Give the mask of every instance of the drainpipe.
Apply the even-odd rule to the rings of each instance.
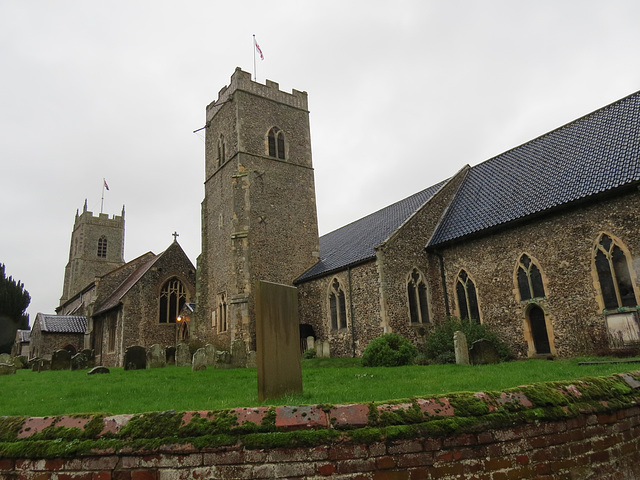
[[[353,305],[352,298],[352,285],[351,268],[349,265],[348,270],[348,277],[349,299],[349,305],[351,320],[352,347],[353,355],[354,359],[356,356],[356,343],[355,326]]]
[[[446,281],[445,277],[444,260],[442,254],[435,250],[433,250],[432,253],[437,256],[439,260],[441,279],[444,297],[445,305],[445,310],[446,318],[450,316],[449,302]]]

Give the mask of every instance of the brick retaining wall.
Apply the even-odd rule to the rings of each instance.
[[[222,412],[171,412],[137,415],[31,418],[0,418],[0,478],[11,480],[142,480],[302,478],[327,478],[386,480],[405,479],[640,479],[640,371],[604,378],[523,387],[502,392],[456,394],[445,398],[415,399],[395,403],[339,406],[262,407],[238,409]]]

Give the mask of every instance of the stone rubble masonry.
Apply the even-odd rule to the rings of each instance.
[[[137,415],[93,416],[66,416],[39,418],[0,418],[0,478],[8,480],[150,480],[300,478],[317,480],[328,477],[357,480],[468,479],[484,480],[581,478],[616,479],[640,479],[640,371],[603,378],[525,386],[502,392],[479,392],[380,404],[291,406],[238,408],[222,412],[167,412]],[[227,427],[226,434],[232,439],[220,447],[198,441],[195,427],[220,419]],[[166,418],[175,426],[167,437],[149,438],[146,430],[127,429],[128,425],[154,415]],[[18,452],[60,452],[78,445],[80,437],[96,445],[70,458],[66,455],[27,455]],[[191,428],[191,437],[178,441],[183,428]],[[65,440],[55,437],[60,427],[66,428]],[[152,417],[154,425],[160,425],[160,417]],[[48,443],[62,450],[42,448]]]

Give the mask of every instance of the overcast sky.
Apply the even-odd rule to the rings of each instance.
[[[253,74],[253,33],[265,56],[257,62],[257,81],[275,80],[283,91],[308,91],[320,233],[326,233],[451,176],[466,164],[475,165],[640,89],[640,2],[611,0],[493,1],[468,0],[320,1],[189,1],[139,0],[85,1],[0,0],[0,263],[5,263],[7,274],[22,281],[33,299],[29,311],[32,323],[37,312],[53,313],[60,299],[75,212],[87,201],[90,211],[100,213],[103,177],[111,189],[104,194],[104,213],[119,214],[126,205],[125,261],[149,251],[160,253],[173,241],[172,231],[194,264],[200,251],[200,206],[204,190],[204,135],[191,133],[205,124],[205,108],[228,82],[237,66]]]

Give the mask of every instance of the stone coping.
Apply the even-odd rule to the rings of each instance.
[[[55,443],[88,441],[87,452],[95,453],[103,441],[108,450],[151,448],[149,446],[189,444],[191,449],[240,443],[249,447],[257,441],[255,435],[298,434],[290,439],[317,444],[357,437],[361,442],[369,433],[378,440],[393,432],[397,435],[402,427],[408,427],[401,435],[441,436],[526,423],[565,419],[584,414],[611,412],[640,405],[640,370],[603,377],[592,377],[568,381],[526,385],[498,392],[465,392],[429,398],[415,398],[395,401],[340,405],[264,406],[237,408],[216,411],[156,412],[114,415],[94,414],[41,417],[0,417],[0,459],[24,454],[24,449],[7,448],[20,443]],[[326,432],[313,438],[300,436],[301,432]],[[198,448],[197,438],[206,438]],[[262,446],[270,442],[261,440],[258,444]]]

